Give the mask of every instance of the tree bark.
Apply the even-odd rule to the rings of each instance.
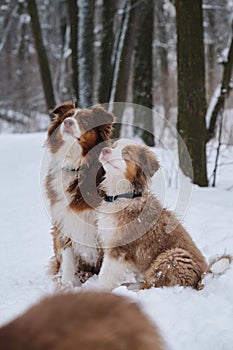
[[[113,24],[116,11],[116,0],[103,0],[103,12],[102,16],[103,30],[100,59],[101,63],[100,81],[99,90],[99,103],[105,103],[109,102],[110,98],[112,85],[113,81],[113,62],[112,58],[114,41],[114,28]]]
[[[165,0],[157,0],[156,3],[157,22],[158,30],[158,37],[159,43],[157,46],[157,50],[159,58],[160,63],[159,78],[161,88],[163,105],[164,109],[165,119],[169,119],[170,102],[169,89],[169,74],[168,51],[168,44],[166,28],[166,19],[164,13],[164,6]]]
[[[213,9],[207,11],[208,27],[208,34],[207,32],[208,38],[207,46],[206,63],[206,73],[207,93],[207,101],[209,101],[214,91],[215,67],[216,58],[215,45],[216,31],[215,14]]]
[[[224,68],[223,71],[221,86],[220,93],[216,101],[210,117],[210,122],[208,126],[207,135],[206,141],[208,142],[213,136],[214,138],[215,132],[216,124],[218,116],[220,113],[224,108],[225,100],[229,94],[231,88],[230,84],[231,80],[231,76],[233,64],[233,21],[232,23],[232,31],[230,35],[228,47],[228,55],[222,63]]]
[[[138,25],[140,14],[140,8],[138,0],[127,0],[129,7],[129,18],[121,54],[119,68],[117,76],[116,87],[115,93],[112,100],[115,102],[122,102],[122,103],[114,105],[114,113],[117,117],[116,124],[113,135],[116,138],[118,138],[120,134],[121,122],[124,109],[124,102],[127,102],[127,89],[130,76],[130,71],[132,61],[133,53]]]
[[[146,107],[144,110],[140,108],[141,109],[134,108],[134,116],[135,124],[141,126],[140,135],[144,141],[149,146],[154,146],[153,119],[153,113],[152,90],[153,82],[152,71],[153,71],[152,60],[153,27],[153,26],[153,0],[150,6],[145,2],[142,3],[140,8],[141,16],[139,24],[143,30],[138,31],[136,45],[134,64],[133,94],[133,103]]]
[[[83,108],[90,107],[93,103],[93,71],[94,59],[93,61],[94,54],[93,50],[94,34],[94,18],[95,0],[79,0],[79,28],[78,45],[79,53],[78,51],[79,61],[79,93],[80,107]]]
[[[22,111],[27,111],[28,109],[27,96],[25,86],[25,78],[28,61],[27,62],[26,51],[27,45],[25,40],[26,28],[26,24],[24,23],[20,23],[20,26],[18,30],[20,37],[20,42],[18,50],[18,59],[20,70],[19,68],[18,73],[16,77],[18,80],[17,84],[21,92],[21,96],[22,98],[25,102],[26,103],[22,105]],[[18,12],[19,16],[20,16],[24,13],[25,9],[25,3],[19,3]]]
[[[44,93],[46,103],[48,110],[52,109],[56,105],[55,101],[53,88],[50,70],[49,64],[45,48],[43,41],[41,29],[39,19],[38,12],[35,0],[27,0],[28,11],[31,18],[31,24],[35,45],[38,57],[41,76]]]
[[[72,53],[72,58],[71,56],[72,64],[72,81],[73,89],[75,96],[75,101],[78,106],[79,102],[79,94],[78,73],[78,11],[77,0],[67,0],[68,10],[69,14],[70,28],[70,46]]]
[[[180,134],[187,147],[192,161],[193,171],[193,182],[201,186],[208,186],[206,163],[206,150],[205,146],[206,132],[205,118],[206,112],[205,83],[204,48],[203,37],[202,0],[189,1],[185,0],[175,0],[176,12],[177,38],[177,54],[178,76],[178,118],[177,127]],[[187,167],[181,142],[178,143],[179,153],[179,158],[180,166],[185,175],[190,177],[192,175]]]

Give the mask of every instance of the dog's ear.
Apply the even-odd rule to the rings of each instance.
[[[65,102],[57,106],[50,112],[50,117],[51,115],[52,119],[50,126],[48,130],[48,139],[54,133],[63,121],[65,119],[67,112],[74,109],[75,107],[74,103],[71,101],[67,101],[69,102]]]
[[[53,119],[57,117],[60,118],[70,110],[75,108],[75,104],[71,101],[67,101],[55,107],[50,113]]]
[[[142,150],[140,157],[140,161],[142,166],[142,169],[146,176],[148,177],[152,177],[158,170],[160,166],[159,163],[154,154],[148,147],[143,147]]]
[[[113,129],[112,125],[115,119],[113,114],[104,109],[101,105],[95,105],[92,109],[93,114],[94,118],[94,122],[96,126],[96,128],[99,132],[100,135],[103,140],[108,140],[110,137],[112,133],[112,129]]]

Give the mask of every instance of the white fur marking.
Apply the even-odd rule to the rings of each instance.
[[[221,274],[225,272],[225,270],[227,270],[230,264],[230,262],[228,258],[221,258],[221,259],[217,261],[211,265],[211,272],[214,274]]]
[[[98,280],[98,287],[102,290],[108,292],[112,291],[115,288],[119,286],[125,282],[127,279],[127,283],[132,281],[129,281],[129,275],[133,276],[134,277],[132,282],[135,282],[135,275],[131,266],[128,265],[124,260],[125,259],[114,259],[108,256],[108,254],[105,254]]]
[[[69,137],[75,138],[79,138],[81,135],[81,131],[79,127],[78,123],[74,116],[73,117],[69,117],[64,120],[61,125],[60,130],[63,137],[66,141],[66,139],[69,140]],[[64,122],[68,120],[72,120],[73,121],[73,125],[69,127],[68,133],[67,131]]]
[[[101,185],[101,186],[105,191],[107,195],[113,196],[117,194],[126,193],[132,191],[132,185],[125,176],[125,172],[127,167],[126,162],[122,155],[122,151],[128,144],[138,145],[138,143],[134,141],[126,139],[121,139],[114,143],[112,148],[109,148],[109,152],[105,154],[104,149],[101,153],[99,159],[103,166],[106,172],[105,178]]]
[[[68,284],[66,283],[71,282],[74,280],[75,270],[75,261],[73,249],[74,248],[70,247],[65,249],[62,251],[62,283],[64,284]]]

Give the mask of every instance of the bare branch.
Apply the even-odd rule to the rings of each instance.
[[[222,63],[224,68],[223,72],[222,81],[220,85],[220,90],[218,94],[218,96],[216,96],[216,90],[212,98],[212,101],[207,112],[207,115],[209,115],[209,124],[207,127],[207,135],[206,142],[207,142],[213,137],[214,137],[217,119],[222,109],[224,109],[225,100],[228,96],[232,87],[231,87],[230,83],[233,64],[233,33],[231,30],[231,34],[229,40],[228,48],[223,51],[228,52],[227,56]],[[210,110],[211,107],[211,112]]]
[[[0,55],[5,45],[6,44],[8,35],[10,31],[13,20],[18,10],[18,4],[15,4],[10,14],[8,22],[2,35],[2,39],[0,43]]]
[[[218,161],[220,153],[221,143],[222,130],[223,124],[223,108],[221,108],[220,113],[221,113],[221,117],[219,129],[218,144],[217,151],[216,153],[215,164],[213,172],[213,178],[212,187],[215,187],[216,183],[217,170],[218,166]]]

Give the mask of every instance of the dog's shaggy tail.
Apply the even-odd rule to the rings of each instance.
[[[213,273],[215,275],[220,275],[224,273],[229,267],[233,259],[233,257],[230,255],[225,254],[225,255],[220,256],[213,259],[210,263],[208,267],[208,271],[209,273]]]

